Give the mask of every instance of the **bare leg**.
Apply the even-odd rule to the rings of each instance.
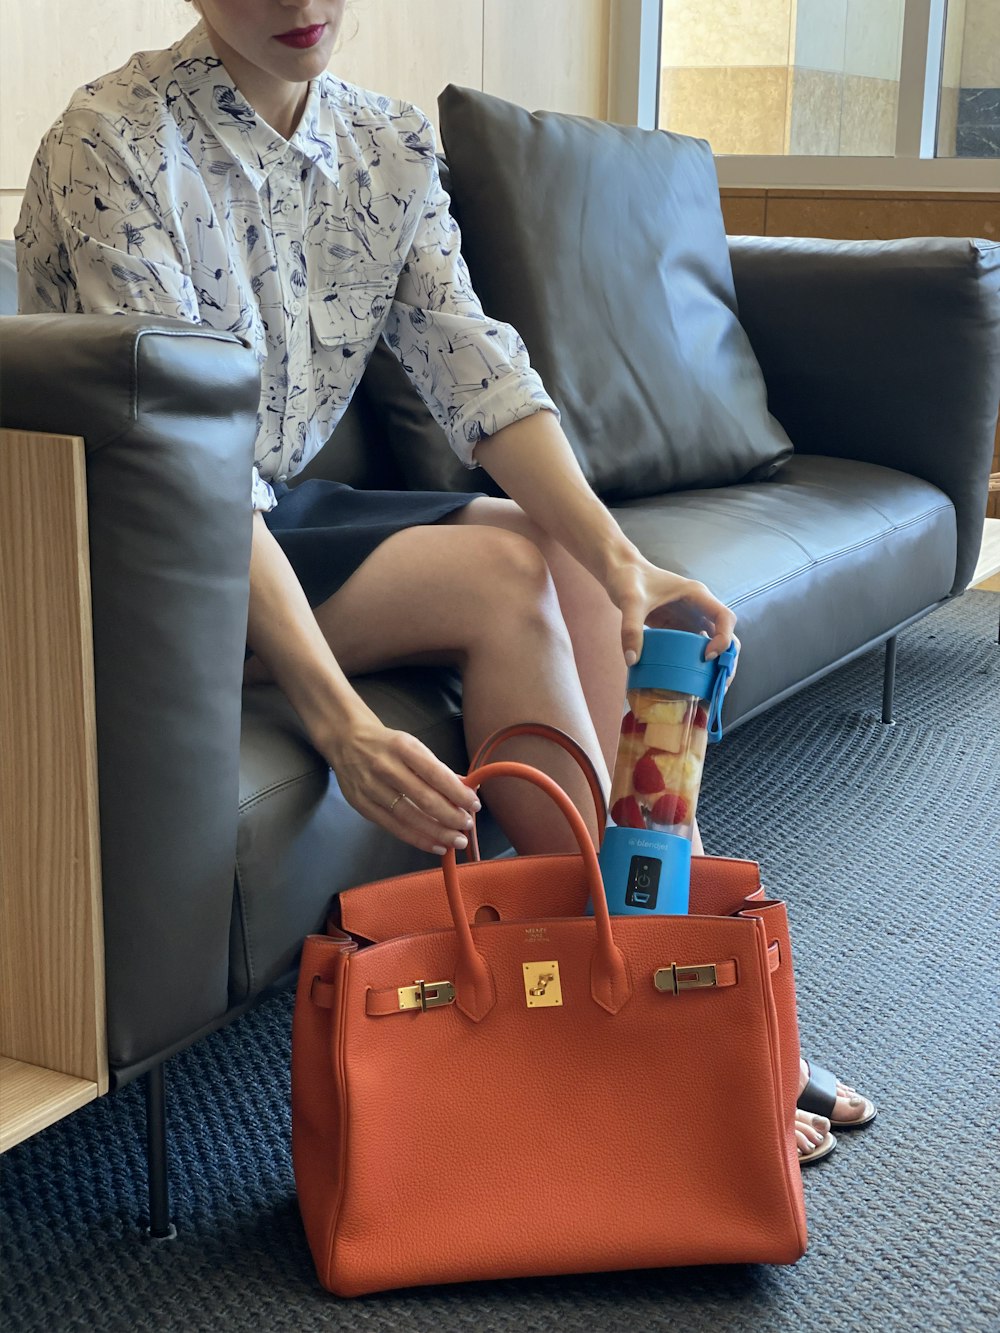
[[[446,521],[451,526],[485,526],[510,530],[531,541],[540,551],[550,571],[574,653],[578,675],[607,767],[611,768],[616,754],[627,673],[621,646],[621,615],[597,580],[567,552],[530,519],[511,501],[483,496],[450,516]]]
[[[440,524],[404,530],[383,543],[330,599],[315,610],[316,618],[342,668],[351,675],[403,664],[450,663],[460,667],[463,677],[463,705],[467,742],[471,750],[499,726],[527,719],[546,720],[577,737],[602,769],[600,750],[583,694],[572,649],[549,573],[537,548],[515,533],[495,528],[468,530]],[[576,845],[546,798],[520,782],[497,782],[489,795],[490,807],[519,852],[563,851]],[[586,786],[572,761],[552,747],[529,741],[512,743],[511,755],[551,771],[593,825]]]
[[[577,669],[587,704],[609,771],[613,766],[618,743],[627,672],[621,646],[621,615],[596,579],[538,526],[512,501],[487,497],[477,499],[445,520],[450,525],[499,527],[520,534],[538,547],[549,568],[573,647]],[[704,856],[704,848],[697,822],[692,834],[692,854]]]

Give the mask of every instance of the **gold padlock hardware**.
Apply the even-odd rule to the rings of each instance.
[[[555,1007],[563,1005],[559,970],[559,965],[556,961],[522,963],[526,1003],[528,1007]]]

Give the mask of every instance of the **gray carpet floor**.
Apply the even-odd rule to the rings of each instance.
[[[804,1047],[876,1099],[881,1113],[870,1129],[841,1137],[837,1152],[805,1176],[811,1247],[796,1267],[690,1269],[534,1280],[400,1292],[345,1303],[325,1294],[315,1280],[296,1209],[289,1153],[288,1074],[291,997],[281,995],[172,1062],[171,1088],[176,1242],[153,1248],[136,1237],[144,1202],[143,1113],[138,1086],[99,1101],[9,1152],[2,1163],[3,1327],[11,1333],[150,1329],[159,1333],[291,1330],[685,1330],[998,1330],[997,977],[1000,870],[1000,659],[997,594],[973,592],[905,632],[900,640],[895,728],[879,723],[881,652],[859,660],[734,733],[710,755],[700,812],[711,851],[759,858],[770,890],[790,903]]]

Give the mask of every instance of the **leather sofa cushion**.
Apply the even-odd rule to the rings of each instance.
[[[732,274],[711,150],[700,140],[555,113],[530,113],[502,99],[451,85],[438,100],[454,205],[473,282],[489,315],[511,322],[524,339],[533,363],[562,412],[564,427],[591,485],[608,501],[645,496],[687,487],[720,485],[771,475],[792,452],[784,429],[768,414],[763,376],[737,316]]]

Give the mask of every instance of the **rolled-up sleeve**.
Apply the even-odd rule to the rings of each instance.
[[[475,293],[460,248],[460,231],[449,211],[449,198],[441,183],[434,152],[433,131],[425,116],[416,137],[426,149],[433,175],[421,219],[400,278],[383,335],[434,417],[444,430],[455,453],[469,467],[477,466],[472,455],[478,442],[511,424],[543,410],[559,413],[531,365],[523,340],[509,324],[487,318]]]

